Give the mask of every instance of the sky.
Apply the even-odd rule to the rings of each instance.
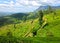
[[[60,6],[60,0],[0,0],[0,12],[31,12],[35,10],[41,6],[49,5],[54,6]]]

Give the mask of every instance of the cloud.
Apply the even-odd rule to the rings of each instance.
[[[3,1],[3,3],[10,3],[7,1]]]
[[[39,3],[35,1],[31,1],[31,5],[34,6],[41,6],[43,4],[39,4]]]
[[[14,6],[14,2],[13,1],[9,1],[11,2],[4,1],[4,3],[0,4],[0,7],[13,7]]]
[[[55,6],[57,3],[57,6],[59,2],[60,4],[60,0],[43,0],[42,2],[46,4],[47,5],[51,5]]]
[[[13,11],[14,9],[14,2],[13,1],[7,2],[9,1],[4,1],[4,2],[0,4],[0,11]]]
[[[58,3],[60,3],[59,1],[60,1],[60,0],[20,0],[21,1],[17,0],[16,1],[16,3],[20,3],[21,5],[30,6],[38,6],[49,5],[54,5]]]
[[[36,9],[40,6],[48,5],[57,6],[55,5],[60,5],[60,0],[11,0],[9,1],[0,1],[0,12],[2,8],[4,10],[5,10],[9,11],[7,10],[12,11],[19,11],[22,10],[20,11],[24,10],[22,11],[26,10],[24,11],[30,10],[31,11]]]
[[[16,3],[18,3],[25,6],[39,6],[42,5],[36,2],[38,1],[32,0],[33,1],[29,0],[19,0],[21,1],[17,0],[16,1]]]
[[[17,6],[15,7],[26,6],[27,7],[28,6],[32,6],[37,7],[45,5],[53,5],[60,4],[60,1],[58,0],[59,1],[55,0],[19,0],[21,1],[17,0],[15,1],[17,2],[12,1],[8,2],[9,1],[3,1],[3,4],[0,4],[0,6],[4,6],[13,7]],[[1,1],[0,0],[0,2],[1,2]]]

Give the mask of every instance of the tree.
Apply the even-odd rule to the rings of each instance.
[[[37,35],[37,31],[34,31],[33,33],[33,37]]]
[[[47,13],[48,11],[48,13],[52,13],[53,11],[52,7],[48,5]]]
[[[16,24],[14,24],[14,28],[16,29]]]
[[[54,20],[57,15],[56,10],[57,9],[53,9],[53,18]]]
[[[10,29],[8,29],[7,35],[10,39],[12,36],[12,31],[11,33]]]
[[[42,27],[43,19],[43,13],[41,9],[39,12],[39,23]]]
[[[26,16],[23,16],[23,21],[25,22],[27,20]]]
[[[43,19],[43,11],[41,9],[39,12],[38,10],[39,18],[39,25],[41,25],[42,27]],[[38,29],[32,32],[33,33],[33,37],[37,35],[37,33]],[[40,27],[39,26],[39,28],[40,28]]]

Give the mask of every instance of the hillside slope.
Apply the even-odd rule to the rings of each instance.
[[[9,24],[9,25],[6,25],[0,28],[0,36],[9,36],[7,35],[10,32],[10,34],[9,35],[15,36],[13,36],[18,38],[23,37],[28,32],[31,30],[31,32],[37,30],[39,28],[39,21],[38,21],[38,18],[35,19],[33,20],[33,23],[31,23],[32,22],[32,20],[28,20],[26,22],[22,22],[17,24]],[[46,38],[46,37],[49,37],[50,38],[50,37],[60,37],[60,10],[58,10],[56,11],[57,15],[53,15],[53,13],[48,14],[44,15],[44,18],[46,18],[47,19],[48,25],[45,26],[44,28],[38,30],[36,37],[45,37]],[[37,39],[35,41],[37,41],[38,40],[39,43],[39,40]],[[56,43],[54,41],[52,43]],[[41,39],[41,40],[44,40],[44,39]],[[57,43],[58,41],[56,41]],[[32,36],[31,34],[30,35]],[[30,39],[30,38],[27,38]],[[48,39],[48,40],[50,40]],[[31,39],[32,40],[32,39]],[[42,41],[43,42],[43,41]],[[37,43],[37,42],[36,43]]]

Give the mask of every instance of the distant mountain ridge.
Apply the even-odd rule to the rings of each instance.
[[[5,16],[13,14],[14,13],[8,12],[0,12],[0,17],[3,16]]]
[[[10,16],[10,17],[17,18],[17,19],[21,19],[25,16],[26,17],[29,15],[25,13],[15,13],[11,15]]]
[[[35,10],[35,11],[47,9],[49,7],[47,6],[40,6],[39,8]],[[60,8],[60,6],[51,6],[51,7],[57,9],[55,8]]]

